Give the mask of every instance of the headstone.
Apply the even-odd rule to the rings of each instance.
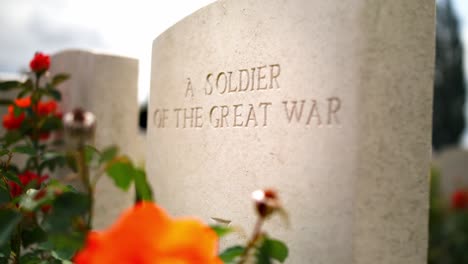
[[[468,159],[468,151],[457,147],[456,147],[446,149],[441,152],[434,155],[434,161],[433,161],[435,168],[439,171],[440,175],[440,180],[439,178],[441,195],[446,201],[450,201],[452,194],[456,191],[460,189],[464,189],[468,188],[468,173],[467,169]]]
[[[225,0],[209,5],[183,20],[155,39],[153,46],[152,72],[147,145],[147,169],[155,189],[156,200],[173,214],[200,216],[207,222],[214,217],[232,221],[231,225],[244,227],[247,232],[252,229],[255,219],[250,198],[251,191],[271,186],[279,191],[290,218],[290,229],[274,218],[266,227],[271,235],[285,240],[291,249],[288,263],[367,264],[426,263],[429,173],[431,153],[431,129],[432,85],[434,65],[434,1],[382,0],[330,1],[308,0]]]
[[[139,164],[143,163],[144,153],[143,140],[138,128],[138,102],[137,98],[138,90],[138,61],[135,59],[111,55],[99,54],[78,50],[70,50],[57,53],[51,57],[51,70],[52,74],[63,72],[70,74],[71,78],[65,82],[59,87],[63,94],[61,108],[65,113],[79,107],[92,112],[96,115],[97,123],[97,129],[95,139],[96,146],[100,149],[113,145],[119,146],[121,152],[128,155]],[[132,205],[133,195],[117,189],[108,177],[101,177],[96,189],[95,218],[93,226],[98,229],[103,228],[113,223],[123,210]]]

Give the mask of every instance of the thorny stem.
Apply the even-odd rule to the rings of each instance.
[[[238,264],[242,264],[247,263],[249,252],[254,248],[257,241],[261,236],[261,230],[264,220],[264,218],[260,216],[259,216],[256,223],[254,228],[252,237],[248,243],[247,246],[244,251],[240,261]]]
[[[89,208],[89,215],[87,225],[89,230],[91,230],[92,226],[93,215],[94,199],[94,188],[90,180],[89,168],[86,163],[86,154],[84,144],[80,144],[78,147],[78,155],[77,159],[78,159],[79,174],[87,191],[89,198],[90,203]]]

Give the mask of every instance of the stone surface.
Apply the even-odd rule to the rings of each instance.
[[[153,45],[152,72],[148,127],[147,169],[155,189],[156,200],[175,215],[196,215],[209,222],[212,217],[226,219],[250,232],[255,221],[249,194],[258,188],[273,187],[279,191],[290,216],[289,229],[276,217],[266,226],[271,235],[286,240],[290,248],[288,263],[365,264],[426,263],[429,173],[431,150],[430,142],[434,51],[434,1],[382,0],[333,1],[305,0],[229,0],[215,2],[178,23],[157,38]]]
[[[63,94],[61,107],[64,112],[70,111],[76,107],[80,107],[94,113],[97,119],[97,128],[95,140],[96,146],[101,149],[111,145],[118,145],[122,153],[129,155],[138,165],[144,161],[143,138],[138,129],[138,102],[137,98],[138,80],[138,61],[135,59],[102,54],[97,54],[80,50],[70,50],[54,54],[51,59],[51,74],[63,72],[71,74],[71,79],[65,82],[59,87]],[[130,193],[126,194],[116,188],[108,177],[101,177],[96,189],[95,220],[93,225],[97,228],[103,228],[114,222],[123,209],[131,206],[134,196]]]

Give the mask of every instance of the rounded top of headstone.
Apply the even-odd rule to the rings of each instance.
[[[138,63],[138,59],[126,56],[119,55],[110,53],[103,51],[94,50],[88,49],[84,49],[72,48],[70,49],[65,49],[58,52],[52,54],[52,57],[66,56],[70,55],[83,56],[90,56],[97,57],[95,56],[113,58],[122,59],[133,60]]]

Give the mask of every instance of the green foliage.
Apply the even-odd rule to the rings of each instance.
[[[217,234],[217,236],[221,238],[222,237],[233,232],[233,229],[229,227],[225,226],[217,225],[210,225],[211,229]]]
[[[9,91],[14,89],[18,89],[22,88],[22,83],[18,81],[3,81],[5,82],[0,82],[0,91],[3,92]]]
[[[16,145],[12,150],[12,152],[20,153],[25,154],[32,155],[36,155],[36,150],[33,146],[29,145]]]
[[[8,243],[12,234],[13,234],[17,226],[20,222],[22,217],[20,213],[17,211],[10,209],[0,209],[0,247],[3,246]]]
[[[272,239],[265,235],[262,242],[261,246],[259,247],[256,255],[257,259],[257,264],[268,264],[273,263],[272,260],[276,260],[282,263],[284,262],[288,255],[288,248],[283,242],[278,240]]]
[[[127,191],[129,188],[134,178],[135,171],[133,166],[131,162],[124,158],[123,159],[113,162],[110,163],[107,167],[106,171],[109,176],[113,180],[117,187],[121,188],[122,190]]]
[[[116,157],[119,151],[118,147],[116,146],[112,146],[103,150],[101,155],[100,158],[100,164],[111,161],[112,160]]]
[[[136,202],[143,201],[153,201],[153,195],[151,187],[147,180],[146,173],[144,170],[138,168],[134,168],[134,179],[136,198]]]
[[[230,247],[223,251],[219,256],[222,261],[226,264],[236,263],[244,253],[245,249],[245,247],[241,246],[232,246],[234,247]]]

